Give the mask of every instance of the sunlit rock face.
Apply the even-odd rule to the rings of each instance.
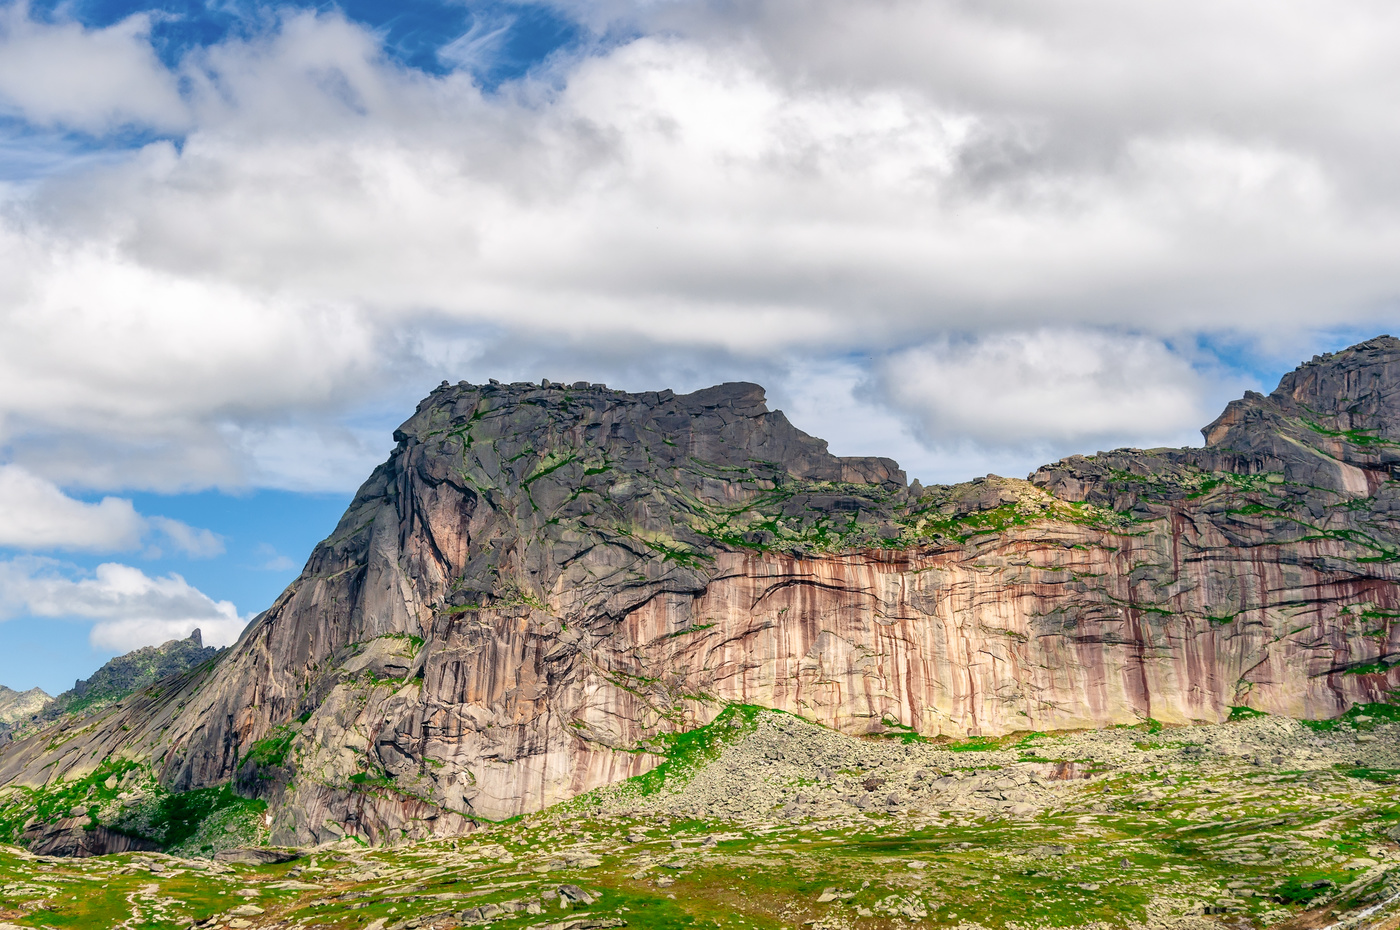
[[[377,842],[465,832],[474,822],[531,811],[654,767],[659,736],[712,720],[728,701],[780,707],[846,732],[960,736],[1128,723],[1222,721],[1235,705],[1299,717],[1331,716],[1400,685],[1400,589],[1395,585],[1400,548],[1400,341],[1384,337],[1301,366],[1271,396],[1247,395],[1207,428],[1205,449],[1118,451],[1060,461],[1021,481],[990,476],[964,485],[919,489],[888,459],[836,457],[766,406],[760,387],[733,383],[687,395],[622,393],[597,385],[442,385],[396,433],[397,449],[363,486],[333,534],[313,552],[302,574],[213,667],[131,697],[63,744],[40,732],[0,754],[0,781],[27,784],[90,769],[109,752],[151,759],[166,785],[180,790],[234,780],[241,792],[269,799],[274,842],[305,843],[351,834]]]

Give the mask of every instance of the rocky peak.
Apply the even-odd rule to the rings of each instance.
[[[1353,494],[1368,495],[1392,474],[1400,474],[1400,340],[1387,335],[1374,338],[1339,352],[1316,356],[1285,376],[1268,397],[1252,391],[1228,405],[1220,417],[1202,429],[1208,453],[1217,453],[1211,463],[1244,472],[1281,472],[1290,480]]]
[[[671,734],[708,722],[733,702],[786,709],[850,733],[997,734],[1013,729],[1076,729],[1152,719],[1175,723],[1226,719],[1237,705],[1293,716],[1328,716],[1400,688],[1400,481],[1391,481],[1397,342],[1386,337],[1301,367],[1271,396],[1253,395],[1229,407],[1199,449],[1118,450],[1047,465],[1028,482],[994,477],[915,491],[890,459],[838,457],[769,408],[758,385],[728,384],[688,394],[619,392],[598,384],[442,384],[395,433],[397,447],[360,490],[333,534],[315,549],[302,573],[219,661],[128,697],[69,740],[35,732],[0,754],[0,782],[38,785],[86,771],[104,756],[143,758],[164,791],[227,784],[266,800],[275,842],[320,843],[351,835],[379,842],[467,831],[475,819],[511,817],[647,771]]]
[[[12,724],[30,717],[42,710],[52,699],[47,693],[37,687],[21,692],[0,685],[0,724]]]
[[[594,454],[641,473],[661,468],[685,468],[692,458],[716,466],[781,472],[795,478],[860,484],[905,485],[905,475],[891,458],[835,457],[828,452],[827,443],[795,428],[781,411],[769,411],[763,387],[753,383],[730,382],[679,396],[670,390],[636,393],[609,389],[606,385],[578,382],[568,386],[544,381],[537,385],[529,383],[475,385],[442,383],[394,434],[401,448],[441,438],[485,431],[498,454],[513,462],[523,458],[532,465],[551,455],[568,454],[590,447]]]
[[[112,704],[129,694],[165,678],[182,673],[218,655],[220,648],[203,646],[201,632],[196,628],[189,637],[181,640],[170,640],[158,646],[147,646],[111,659],[86,679],[76,680],[73,688],[59,695],[43,708],[40,717],[47,721],[68,714],[92,712]]]
[[[543,383],[441,385],[394,434],[399,445],[389,460],[361,490],[334,537],[312,559],[315,572],[363,544],[372,513],[385,499],[394,501],[397,530],[423,609],[464,609],[554,597],[589,604],[588,614],[613,618],[660,591],[698,591],[707,583],[708,550],[720,545],[817,544],[849,536],[855,526],[873,543],[888,524],[889,501],[908,496],[904,474],[892,459],[833,456],[825,443],[794,427],[780,411],[770,411],[760,385],[731,382],[680,396],[671,391],[630,393],[583,382],[567,385]],[[421,622],[396,606],[351,620],[352,637],[390,633],[422,635]]]
[[[1091,456],[1076,455],[1039,469],[1030,480],[1063,498],[1130,510],[1145,498],[1161,500],[1178,499],[1199,489],[1211,474],[1275,475],[1292,487],[1330,490],[1350,498],[1369,497],[1400,472],[1400,339],[1382,335],[1339,352],[1316,356],[1285,376],[1268,396],[1251,391],[1229,404],[1217,419],[1202,429],[1206,444],[1200,449],[1115,450]]]

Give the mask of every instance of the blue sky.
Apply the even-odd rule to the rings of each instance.
[[[150,546],[121,558],[153,577],[176,573],[213,600],[230,600],[245,617],[265,608],[298,573],[312,547],[330,532],[352,496],[348,485],[338,490],[305,492],[254,487],[172,494],[137,491],[124,494],[142,514],[159,514],[217,534],[223,551],[207,556],[172,553],[169,547]],[[405,2],[278,5],[278,9],[337,10],[379,36],[386,56],[405,68],[441,75],[463,65],[438,56],[467,40],[475,40],[480,58],[466,65],[481,87],[494,90],[504,81],[520,77],[555,53],[582,41],[582,29],[547,6],[530,4]],[[92,29],[108,28],[135,14],[151,14],[150,43],[162,62],[171,67],[195,50],[265,28],[271,9],[258,3],[35,2],[29,8],[31,18],[42,21],[77,22]],[[53,694],[65,689],[121,650],[97,646],[89,641],[90,619],[27,616],[22,612],[0,623],[0,683],[20,690],[38,685]],[[140,148],[165,135],[127,126],[110,133],[62,132],[11,116],[0,123],[0,180],[21,182]],[[88,577],[98,565],[112,560],[112,553],[87,554],[61,553],[69,576]],[[390,432],[408,408],[394,411],[371,410],[364,430],[382,435],[379,444],[387,452]],[[29,549],[0,547],[0,558],[21,556]],[[97,500],[100,495],[77,493],[78,499]]]
[[[48,20],[74,20],[92,28],[109,27],[135,14],[152,14],[151,45],[163,63],[175,67],[190,51],[219,43],[232,36],[255,34],[264,29],[274,10],[340,11],[349,19],[368,28],[379,37],[385,54],[404,66],[439,75],[454,69],[454,63],[439,56],[442,50],[465,39],[476,39],[483,55],[471,72],[485,87],[495,88],[503,81],[520,77],[555,52],[583,42],[586,34],[578,24],[547,4],[490,2],[486,3],[402,0],[398,2],[280,3],[274,5],[244,2],[215,3],[173,2],[155,4],[122,2],[49,2],[30,3],[31,17]]]
[[[221,537],[223,552],[206,558],[151,552],[124,555],[119,559],[157,577],[177,573],[214,600],[231,600],[242,614],[253,614],[269,606],[282,589],[296,577],[314,545],[331,532],[350,499],[350,494],[317,493],[313,494],[258,489],[239,496],[212,491],[177,495],[133,494],[138,510],[174,517],[195,526],[211,528]],[[53,695],[65,690],[121,650],[96,647],[89,641],[90,620],[19,616],[0,623],[0,683],[23,691],[37,685]],[[85,575],[113,556],[65,554],[63,560]]]
[[[926,484],[988,473],[1018,475],[1072,451],[1190,443],[1231,397],[1272,385],[1299,360],[1399,327],[1400,185],[1394,184],[1400,19],[1382,2],[1019,0],[988,9],[951,0],[753,0],[552,0],[536,3],[129,3],[0,1],[0,419],[0,684],[62,689],[113,653],[200,626],[226,642],[293,577],[422,396],[441,379],[597,381],[628,389],[694,389],[738,378],[765,384],[772,405],[843,454],[890,454]]]

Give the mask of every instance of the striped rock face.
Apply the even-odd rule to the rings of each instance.
[[[176,792],[232,781],[242,795],[266,798],[274,843],[309,843],[353,834],[375,842],[467,832],[475,821],[525,813],[655,767],[666,736],[711,721],[731,702],[782,708],[843,732],[970,736],[1141,722],[1221,722],[1238,706],[1294,717],[1333,717],[1400,684],[1400,341],[1384,337],[1301,366],[1271,396],[1246,395],[1206,429],[1205,448],[1104,453],[1062,460],[1021,481],[994,477],[924,490],[886,459],[837,457],[768,408],[757,385],[729,384],[688,395],[628,394],[596,385],[442,385],[396,433],[397,449],[364,485],[334,533],[313,552],[302,574],[214,665],[135,695],[61,741],[42,731],[0,751],[0,784],[35,785],[88,772],[109,756],[144,760]]]

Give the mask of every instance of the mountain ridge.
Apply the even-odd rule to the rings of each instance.
[[[221,650],[217,647],[203,647],[201,630],[196,627],[187,638],[139,648],[108,660],[88,678],[76,680],[73,688],[51,697],[37,687],[22,694],[0,685],[0,746],[30,730],[50,724],[67,716],[95,713],[132,693],[173,675],[178,675],[218,655]],[[27,696],[28,700],[21,705],[18,699]]]
[[[767,406],[758,385],[728,384],[689,394],[618,392],[597,384],[440,385],[395,433],[396,449],[363,485],[333,533],[313,551],[302,574],[215,664],[107,708],[84,733],[53,749],[36,734],[0,752],[0,783],[42,792],[54,778],[79,779],[110,757],[149,766],[154,791],[210,790],[227,782],[268,804],[269,839],[308,844],[354,835],[375,842],[453,835],[649,771],[669,735],[708,723],[733,702],[785,709],[847,733],[961,737],[1137,723],[1224,721],[1236,706],[1301,718],[1335,716],[1356,702],[1381,701],[1400,681],[1400,601],[1395,564],[1399,561],[1400,341],[1383,336],[1298,367],[1274,393],[1231,402],[1198,449],[1120,450],[1059,460],[1021,480],[989,476],[954,486],[912,487],[892,459],[837,457]]]

